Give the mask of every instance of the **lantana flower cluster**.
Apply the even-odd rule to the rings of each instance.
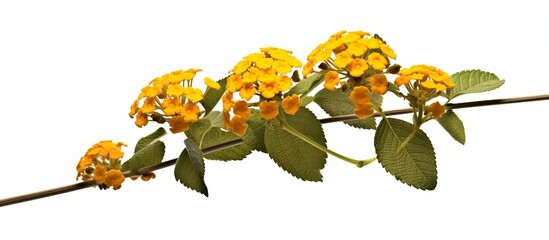
[[[111,187],[115,190],[120,189],[123,182],[126,179],[120,170],[121,166],[121,159],[124,154],[121,149],[122,146],[127,146],[121,142],[115,143],[110,140],[105,141],[101,141],[93,145],[80,160],[76,168],[78,173],[76,179],[82,178],[83,182],[92,179],[96,182],[100,189],[107,189]]]
[[[354,112],[357,117],[364,118],[372,116],[375,110],[381,112],[379,100],[374,101],[373,94],[383,95],[389,90],[398,96],[406,99],[414,110],[414,122],[418,127],[424,122],[433,118],[438,119],[445,113],[445,108],[438,101],[426,106],[427,102],[438,96],[444,91],[455,86],[449,75],[436,67],[425,65],[418,65],[402,69],[399,65],[390,63],[397,58],[395,52],[379,37],[363,31],[340,31],[311,51],[301,72],[304,78],[314,72],[324,72],[324,88],[330,91],[341,91],[348,95],[354,104]],[[258,52],[247,55],[231,69],[226,80],[225,91],[221,97],[224,128],[233,132],[239,136],[244,136],[248,128],[246,122],[252,115],[252,108],[259,107],[259,116],[266,121],[274,119],[280,114],[279,109],[290,115],[296,114],[302,105],[299,95],[286,93],[292,88],[293,82],[299,80],[297,69],[303,65],[289,50],[273,47],[264,47]],[[198,121],[201,114],[199,104],[204,98],[203,91],[193,87],[193,79],[201,69],[192,68],[185,70],[177,70],[151,80],[149,85],[145,86],[131,106],[129,116],[135,119],[135,124],[139,127],[146,126],[150,120],[161,124],[167,122],[172,133],[180,133],[188,130],[191,124]],[[120,189],[125,177],[121,170],[121,159],[124,154],[121,149],[126,144],[109,140],[99,142],[92,146],[80,160],[76,168],[78,179],[95,181],[100,189]],[[220,83],[206,77],[204,81],[207,86],[206,93],[212,89],[221,90]],[[386,74],[398,74],[393,84],[388,82]],[[152,172],[140,176],[146,181],[156,176]],[[402,94],[398,88],[403,85],[409,94]],[[218,97],[217,93],[205,95]],[[139,176],[132,176],[134,180]],[[292,77],[287,76],[293,72]]]
[[[299,109],[301,101],[297,95],[288,96],[282,100],[282,93],[290,89],[293,83],[290,77],[285,74],[291,73],[293,68],[301,67],[302,63],[298,59],[291,55],[291,51],[273,47],[260,48],[260,52],[249,54],[236,64],[234,68],[230,71],[230,75],[227,79],[226,90],[222,98],[223,106],[224,127],[232,131],[237,135],[242,136],[246,133],[247,127],[246,121],[251,115],[250,105],[258,106],[260,110],[260,116],[265,119],[269,120],[275,118],[279,113],[279,102],[281,102],[283,110],[288,114],[294,115]],[[255,95],[260,100],[258,104],[249,103]],[[240,99],[235,99],[234,94],[238,92]]]
[[[391,47],[390,47],[377,37],[370,37],[370,33],[361,31],[341,31],[331,36],[326,42],[318,45],[307,57],[307,62],[304,66],[302,73],[304,77],[315,71],[314,67],[319,63],[318,67],[322,70],[327,71],[325,76],[324,87],[329,90],[335,91],[337,87],[341,85],[344,89],[352,89],[350,97],[355,104],[354,112],[360,118],[365,118],[371,116],[374,112],[372,108],[370,93],[372,92],[380,94],[386,93],[388,84],[387,78],[384,73],[392,71],[387,71],[390,66],[390,59],[395,59],[396,55]],[[393,66],[393,68],[398,68],[398,66]]]
[[[203,99],[203,92],[198,88],[192,88],[192,82],[197,72],[203,71],[200,69],[191,68],[184,71],[180,70],[174,71],[152,80],[149,85],[142,88],[141,92],[132,105],[129,115],[132,118],[136,118],[135,124],[139,127],[147,125],[150,120],[160,123],[168,122],[171,133],[177,133],[186,131],[191,123],[198,121],[200,110],[198,102]],[[213,85],[218,84],[207,77],[204,81]]]
[[[411,102],[417,102],[420,104],[424,104],[428,101],[440,95],[441,92],[454,87],[455,85],[447,73],[435,67],[426,65],[414,65],[409,68],[401,69],[398,73],[399,76],[395,79],[395,84],[399,87],[404,85],[409,94],[405,97]],[[431,114],[433,118],[438,119],[445,112],[445,108],[438,102],[435,102],[426,107],[426,112]]]

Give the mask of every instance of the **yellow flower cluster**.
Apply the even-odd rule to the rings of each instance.
[[[184,71],[180,70],[174,71],[152,80],[148,86],[143,87],[138,97],[134,102],[131,107],[129,115],[132,118],[136,118],[135,124],[139,127],[147,125],[149,119],[160,123],[169,122],[171,133],[177,133],[186,131],[189,127],[190,123],[198,121],[200,110],[198,102],[203,99],[203,94],[200,89],[192,87],[192,82],[197,72],[203,71],[199,69],[192,68]],[[205,82],[208,86],[219,89],[221,87],[216,82],[206,77]]]
[[[321,61],[320,68],[327,71],[325,76],[324,87],[329,90],[335,91],[337,86],[341,84],[341,79],[347,79],[346,85],[352,89],[350,97],[355,104],[354,112],[360,118],[365,118],[373,115],[373,111],[370,101],[370,92],[381,94],[386,94],[388,83],[386,76],[382,73],[390,66],[390,59],[395,59],[396,55],[392,48],[376,37],[370,37],[370,33],[361,31],[341,31],[331,36],[325,43],[319,44],[308,56],[302,73],[304,77],[313,72],[316,65]]]
[[[222,98],[223,105],[224,127],[232,131],[237,135],[242,136],[246,133],[247,127],[245,122],[250,116],[250,111],[248,102],[255,96],[259,97],[260,116],[265,119],[274,119],[278,114],[278,100],[280,100],[283,92],[286,91],[292,87],[292,80],[286,74],[290,73],[293,68],[301,67],[302,63],[298,59],[291,55],[291,51],[273,47],[260,48],[260,52],[249,54],[236,64],[234,68],[230,71],[231,75],[227,78],[226,91]],[[282,106],[285,112],[293,115],[298,111],[301,101],[297,95],[289,96],[282,100]],[[241,100],[234,100],[234,93],[238,92]],[[234,115],[231,117],[231,109]]]
[[[355,31],[351,32],[341,31],[331,36],[325,43],[319,44],[307,57],[307,62],[304,66],[303,71],[303,76],[305,77],[314,71],[314,67],[317,63],[322,62],[327,65],[327,70],[342,74],[346,77],[360,78],[369,70],[376,70],[379,72],[371,71],[369,72],[378,73],[389,66],[389,58],[395,59],[396,55],[390,47],[378,38],[370,37],[370,33],[361,31]],[[328,83],[328,89],[333,89],[337,84]]]
[[[126,179],[120,170],[121,166],[121,162],[120,160],[124,154],[121,150],[121,146],[127,146],[121,142],[116,143],[116,144],[109,140],[105,141],[101,141],[93,145],[80,160],[76,168],[78,173],[77,176],[77,181],[80,177],[84,181],[92,179],[96,182],[100,189],[107,189],[112,186],[114,190],[120,189],[123,182]]]
[[[398,74],[400,76],[395,79],[395,83],[397,86],[406,85],[408,89],[413,89],[420,86],[414,86],[411,82],[411,80],[415,80],[416,83],[419,82],[421,87],[428,89],[435,89],[439,91],[443,91],[449,88],[453,88],[455,85],[448,74],[441,70],[435,67],[426,65],[415,65],[411,67],[406,69],[401,69]]]

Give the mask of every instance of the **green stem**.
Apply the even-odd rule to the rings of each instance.
[[[282,129],[297,137],[318,149],[334,156],[345,161],[354,165],[360,168],[376,160],[376,157],[371,158],[364,160],[359,160],[353,159],[338,153],[327,148],[298,131],[286,123],[281,121],[280,126]]]

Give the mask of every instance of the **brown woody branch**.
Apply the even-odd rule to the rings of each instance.
[[[96,186],[96,183],[92,180],[88,180],[88,181],[64,186],[18,196],[8,198],[0,200],[0,207],[38,199],[74,191],[90,187]],[[452,109],[454,109],[498,105],[514,103],[519,103],[545,100],[549,100],[549,94],[545,95],[541,95],[513,98],[477,101],[451,104],[446,105]],[[174,165],[177,159],[172,159],[163,162],[156,165],[145,167],[138,169],[137,174],[140,175],[164,168]],[[238,139],[202,149],[202,152],[205,154],[244,143],[242,139]],[[359,119],[354,115],[343,115],[318,120],[323,124]],[[384,113],[386,116],[412,113],[412,109],[402,109],[386,111]],[[136,175],[128,171],[124,173],[125,177],[130,177]],[[380,116],[377,112],[373,117],[378,117]]]

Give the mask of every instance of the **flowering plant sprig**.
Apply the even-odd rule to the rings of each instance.
[[[419,189],[433,190],[438,182],[434,149],[426,133],[421,130],[422,125],[431,120],[437,121],[456,141],[465,144],[464,125],[451,108],[451,100],[461,95],[493,90],[505,83],[493,74],[478,70],[468,70],[449,75],[439,68],[423,64],[403,67],[396,63],[396,52],[378,35],[362,31],[339,31],[311,51],[304,65],[288,50],[275,47],[266,47],[247,55],[235,64],[228,76],[217,81],[206,77],[204,81],[207,87],[205,91],[193,87],[193,80],[200,69],[177,70],[154,79],[144,88],[130,107],[130,114],[138,127],[143,127],[151,121],[169,125],[172,134],[184,133],[184,147],[175,164],[174,174],[177,181],[190,188],[207,196],[208,190],[205,181],[205,159],[227,161],[244,159],[254,150],[265,153],[281,168],[297,178],[308,181],[322,181],[322,172],[329,154],[359,167],[377,161],[398,180]],[[124,176],[141,176],[145,181],[155,176],[151,172],[138,172],[144,167],[160,164],[164,158],[165,144],[159,139],[168,133],[162,127],[139,141],[131,158],[122,163],[121,143],[115,144],[110,141],[103,141],[93,146],[80,161],[77,167],[78,177],[85,181],[92,179],[102,188],[120,189]],[[374,145],[376,156],[360,160],[353,159],[328,148],[321,122],[306,105],[315,103],[333,118],[345,118],[345,123],[356,128],[375,130]],[[383,110],[382,103],[388,92],[406,101],[412,109],[412,122],[388,117]],[[214,109],[219,101],[222,107],[220,111]],[[381,120],[376,123],[375,116],[380,116]]]

